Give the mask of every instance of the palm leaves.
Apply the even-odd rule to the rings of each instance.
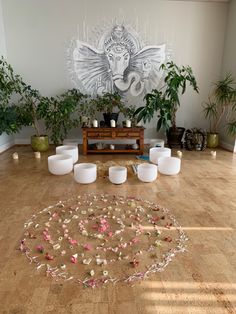
[[[233,136],[236,135],[236,83],[234,79],[231,74],[227,74],[222,80],[217,81],[214,85],[214,89],[212,94],[204,105],[203,110],[206,119],[210,120],[210,132],[217,132],[219,125],[224,117],[225,117],[227,124],[226,123],[228,133]]]

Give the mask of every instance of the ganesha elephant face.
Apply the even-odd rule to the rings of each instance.
[[[129,65],[130,56],[129,52],[125,49],[123,49],[120,51],[119,51],[116,46],[116,49],[113,49],[108,52],[107,55],[108,60],[110,69],[111,69],[113,80],[120,79],[122,79],[124,74],[124,72]]]

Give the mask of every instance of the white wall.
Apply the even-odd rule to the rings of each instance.
[[[3,20],[2,8],[2,4],[1,0],[0,1],[0,57],[2,54],[5,58],[7,54],[6,46],[5,37],[4,25]],[[0,153],[5,150],[12,146],[14,143],[14,141],[13,136],[10,136],[4,133],[1,135],[0,136]]]
[[[42,94],[53,95],[73,86],[70,81],[66,64],[66,50],[73,36],[82,35],[84,22],[90,31],[113,19],[123,20],[125,24],[138,25],[138,31],[146,37],[146,41],[152,44],[166,43],[173,52],[173,59],[179,64],[190,65],[195,73],[200,89],[200,94],[198,95],[189,90],[182,98],[182,104],[177,116],[177,125],[187,127],[207,127],[207,122],[203,119],[201,103],[207,99],[211,83],[220,75],[223,50],[227,11],[228,4],[223,2],[168,1],[152,0],[145,1],[129,0],[121,0],[117,1],[105,0],[96,1],[88,0],[2,0],[8,60],[13,66],[16,72],[22,75],[25,80],[40,90]],[[155,129],[155,120],[146,129],[146,137],[153,138],[157,136]],[[26,138],[31,132],[27,130],[16,136],[18,142]],[[78,131],[72,133],[69,137],[77,137]]]
[[[232,0],[229,5],[228,12],[227,26],[225,39],[224,52],[222,68],[222,76],[230,72],[234,77],[236,80],[236,0]],[[225,147],[235,151],[236,153],[236,139],[227,135],[224,128],[221,128],[220,132],[220,136],[222,140]]]

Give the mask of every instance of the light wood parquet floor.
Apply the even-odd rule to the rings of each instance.
[[[211,158],[210,149],[203,152],[183,152],[182,169],[179,175],[172,177],[160,175],[155,183],[148,184],[140,183],[135,176],[131,176],[125,184],[116,187],[103,178],[90,185],[79,185],[73,179],[73,173],[58,177],[50,174],[47,169],[47,156],[53,153],[53,149],[43,155],[40,161],[36,160],[29,146],[18,147],[16,146],[0,155],[0,313],[20,314],[25,313],[35,314],[48,313],[111,314],[135,314],[178,313],[201,314],[236,313],[236,154],[218,149],[216,159]],[[49,278],[37,273],[24,257],[16,250],[22,235],[25,220],[39,210],[61,199],[66,199],[73,195],[90,192],[101,192],[116,193],[122,195],[138,195],[156,202],[171,209],[189,237],[188,252],[177,256],[162,273],[153,275],[150,279],[136,284],[132,287],[118,284],[114,286],[92,290],[79,287],[69,282],[65,283],[54,282]],[[89,155],[85,157],[81,155],[79,161],[99,161],[133,159],[134,155]],[[18,152],[20,157],[19,162],[14,162],[11,157],[14,151]]]

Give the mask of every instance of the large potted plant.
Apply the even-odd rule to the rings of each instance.
[[[80,117],[79,104],[87,97],[75,89],[67,91],[59,96],[53,97],[42,97],[40,102],[39,111],[40,117],[44,120],[47,131],[50,133],[50,138],[52,142],[56,145],[62,144],[68,133],[71,129],[77,127],[80,123]]]
[[[11,65],[2,57],[0,61],[0,99],[1,103],[0,108],[0,114],[4,117],[1,120],[1,132],[5,131],[6,133],[10,134],[18,132],[23,126],[33,126],[35,133],[31,138],[31,145],[33,150],[42,152],[47,150],[49,148],[48,137],[47,135],[42,135],[39,125],[39,110],[38,106],[40,102],[41,97],[38,91],[34,89],[29,85],[24,82],[20,75],[15,74]]]
[[[208,119],[210,123],[210,130],[207,135],[207,146],[211,148],[217,147],[219,143],[219,127],[223,120],[225,121],[225,126],[228,134],[232,136],[236,136],[236,82],[231,74],[227,74],[222,80],[218,80],[214,85],[213,91],[208,98],[208,102],[203,105],[203,111],[206,119]]]
[[[121,96],[117,93],[105,93],[105,94],[98,96],[93,100],[97,111],[102,112],[106,126],[110,126],[110,122],[111,120],[115,120],[117,125],[118,117],[120,112],[123,112],[124,108],[125,108],[123,102],[122,104]]]
[[[146,102],[145,106],[140,107],[136,110],[135,115],[136,113],[139,122],[142,118],[145,124],[147,120],[149,123],[157,111],[158,113],[157,118],[157,132],[162,128],[166,131],[168,143],[170,147],[177,147],[182,146],[182,139],[185,129],[181,127],[177,127],[176,122],[176,114],[178,109],[180,105],[180,95],[185,93],[187,85],[188,84],[192,87],[194,91],[198,92],[198,88],[197,83],[190,66],[183,66],[179,67],[172,61],[162,64],[160,68],[164,71],[164,83],[161,88],[152,90],[152,92],[147,94],[144,98],[145,102]]]

